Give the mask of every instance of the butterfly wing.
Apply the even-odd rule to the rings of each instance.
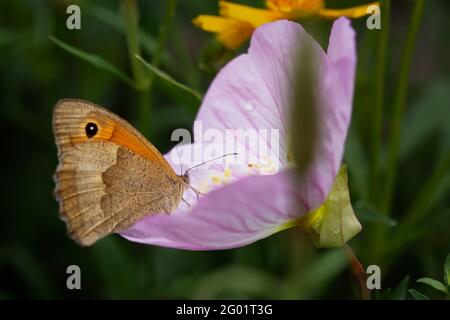
[[[111,232],[117,232],[127,228],[146,215],[152,213],[169,212],[175,209],[181,200],[183,184],[172,168],[156,148],[135,129],[123,119],[101,107],[81,100],[62,100],[54,107],[53,125],[59,160],[59,164],[55,174],[56,186],[55,193],[60,205],[60,216],[67,224],[70,236],[82,245],[90,245]]]

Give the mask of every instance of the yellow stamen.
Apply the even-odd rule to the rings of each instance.
[[[212,176],[211,179],[213,183],[217,184],[221,184],[222,182],[222,178],[218,176]]]
[[[224,176],[228,178],[231,176],[232,172],[230,168],[228,166],[224,171]]]

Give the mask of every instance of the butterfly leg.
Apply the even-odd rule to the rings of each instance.
[[[197,200],[201,199],[200,198],[200,195],[204,196],[205,194],[201,192],[195,188],[191,186],[188,187],[196,194]]]
[[[182,201],[189,207],[191,207],[191,204],[183,198],[182,197]]]

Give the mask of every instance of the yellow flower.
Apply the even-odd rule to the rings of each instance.
[[[284,19],[295,20],[301,18],[316,16],[328,19],[335,19],[342,16],[353,18],[358,18],[368,14],[367,8],[372,5],[378,5],[377,2],[344,9],[333,9],[325,8],[324,0],[266,0],[265,2],[267,9],[257,8],[221,0],[219,2],[219,16],[205,15],[200,15],[193,21],[195,25],[208,32],[216,33],[219,41],[225,45],[228,49],[235,49],[248,39],[256,28],[263,24],[277,20]]]

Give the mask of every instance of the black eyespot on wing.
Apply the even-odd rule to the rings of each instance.
[[[86,125],[85,130],[85,131],[87,138],[91,138],[95,136],[97,134],[98,130],[97,124],[90,122]]]

